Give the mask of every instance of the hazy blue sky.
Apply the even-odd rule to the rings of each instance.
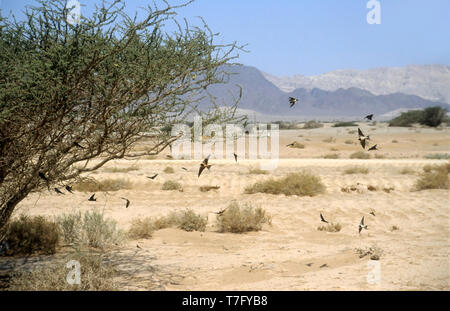
[[[197,24],[196,16],[202,16],[213,31],[221,33],[217,43],[236,41],[247,46],[249,53],[241,53],[238,61],[246,65],[254,66],[263,71],[276,75],[286,75],[301,74],[309,75],[318,74],[338,69],[363,69],[388,66],[402,66],[410,64],[450,64],[450,0],[378,0],[381,4],[381,24],[369,25],[365,19],[369,10],[366,6],[368,0],[197,0],[186,8],[179,10],[179,15]],[[0,7],[4,15],[12,11],[17,14],[26,4],[34,4],[33,0],[0,0]],[[133,12],[151,1],[145,0],[126,0],[127,10]],[[82,9],[82,14],[88,12],[90,4],[95,0],[79,0],[82,5],[89,5]],[[170,3],[180,3],[179,0]]]

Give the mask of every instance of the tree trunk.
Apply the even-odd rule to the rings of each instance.
[[[5,205],[0,208],[0,233],[4,229],[10,218],[12,214],[12,213],[17,205],[19,203],[28,195],[30,191],[27,189],[23,189],[25,190],[19,191],[11,198],[5,203]]]

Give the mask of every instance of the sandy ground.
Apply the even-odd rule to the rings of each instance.
[[[382,123],[368,131],[382,150],[373,152],[386,158],[364,160],[348,159],[348,155],[361,149],[360,145],[344,143],[349,139],[355,140],[355,134],[347,134],[352,128],[324,128],[312,130],[287,130],[280,133],[280,158],[277,169],[266,175],[248,174],[249,167],[258,167],[259,161],[239,159],[238,163],[229,160],[209,159],[214,166],[197,178],[199,160],[167,160],[164,153],[154,160],[122,160],[111,163],[92,176],[97,179],[110,178],[124,178],[133,182],[133,189],[97,194],[97,202],[87,202],[90,193],[77,192],[73,195],[50,193],[34,194],[21,203],[14,214],[46,215],[53,216],[73,211],[100,210],[117,221],[120,228],[128,229],[133,219],[151,216],[161,216],[173,211],[190,208],[203,215],[208,215],[208,226],[206,232],[187,232],[173,228],[156,231],[151,239],[129,240],[109,257],[122,272],[119,281],[123,290],[450,290],[449,259],[449,190],[411,191],[417,176],[425,164],[446,164],[446,160],[424,160],[424,155],[435,153],[450,153],[450,130],[388,128]],[[315,197],[306,197],[260,194],[243,194],[245,187],[258,181],[305,170],[320,176],[326,187],[326,193]],[[221,233],[217,232],[215,211],[225,208],[233,200],[263,207],[272,217],[272,225],[265,225],[262,231],[243,234]],[[374,263],[368,257],[360,258],[355,249],[376,246],[383,250],[382,258]],[[341,232],[333,233],[316,230],[321,225],[320,212],[329,220],[343,225]],[[184,191],[162,191],[161,186],[165,180],[177,180],[183,185]],[[368,168],[369,174],[344,175],[343,171],[348,167],[356,165]],[[121,173],[106,172],[108,168],[125,168],[137,165],[138,170]],[[220,185],[220,190],[201,193],[198,188],[204,185]],[[306,145],[303,150],[284,147],[295,140]],[[358,234],[358,225],[363,215],[369,228]],[[358,183],[358,191],[347,193],[341,191],[341,187],[354,186]],[[324,154],[339,153],[340,159],[323,159]],[[379,269],[379,282],[370,282],[374,270]],[[417,174],[400,174],[403,168],[413,169]],[[127,209],[120,197],[127,197],[132,203]],[[173,174],[162,173],[167,165],[175,169]],[[332,136],[337,140],[329,144],[322,141]],[[368,184],[377,187],[379,191],[367,191]],[[159,174],[155,181],[145,178],[155,173]],[[390,194],[380,189],[394,187]],[[5,261],[0,261],[0,269],[7,267]],[[392,226],[396,226],[400,229],[392,231]]]

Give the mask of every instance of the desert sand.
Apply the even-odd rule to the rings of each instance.
[[[120,228],[127,231],[133,219],[151,216],[163,216],[170,212],[189,208],[203,215],[209,215],[206,232],[188,232],[173,228],[158,230],[151,239],[129,240],[112,252],[109,258],[121,272],[118,281],[122,290],[446,290],[450,290],[449,257],[449,190],[410,191],[425,164],[444,164],[449,160],[434,160],[423,158],[428,154],[450,152],[450,129],[388,128],[385,123],[374,126],[362,125],[381,150],[372,152],[385,158],[349,159],[351,153],[362,150],[356,139],[356,134],[347,133],[358,128],[334,128],[327,124],[324,128],[309,130],[280,130],[280,156],[277,169],[266,174],[249,174],[249,167],[258,168],[259,161],[239,158],[237,164],[233,160],[209,159],[213,167],[197,177],[199,160],[168,160],[163,153],[155,159],[120,160],[109,163],[91,176],[99,180],[106,178],[123,178],[133,182],[133,189],[97,194],[97,202],[86,201],[91,193],[78,192],[62,196],[49,192],[31,194],[15,211],[15,217],[21,214],[54,216],[74,211],[98,210],[117,221]],[[326,188],[326,193],[313,197],[306,197],[264,194],[244,194],[245,187],[259,181],[305,170],[309,171],[320,177]],[[217,232],[215,212],[225,208],[233,200],[263,207],[272,217],[272,225],[265,225],[261,231],[239,234]],[[377,262],[380,277],[379,282],[370,282],[370,274],[375,264],[367,257],[360,258],[355,248],[379,247],[384,252]],[[321,225],[320,212],[329,220],[343,225],[341,231],[333,233],[316,230]],[[165,180],[177,180],[183,185],[184,191],[162,191],[161,186]],[[342,174],[346,168],[354,165],[369,168],[369,174]],[[125,168],[133,165],[139,169],[127,172],[109,173],[106,168]],[[213,186],[220,185],[220,189],[204,193],[199,191],[199,186]],[[358,225],[363,215],[369,228],[358,234]],[[289,148],[285,146],[295,140],[305,145],[304,149]],[[358,186],[358,191],[342,192],[341,187]],[[416,174],[400,174],[403,167],[413,169]],[[166,175],[163,171],[166,166],[174,167],[175,173]],[[324,159],[323,155],[338,153],[339,159]],[[126,197],[132,202],[128,209],[120,197]],[[6,259],[0,257],[0,267],[6,268]],[[368,191],[367,185],[375,186],[378,191]],[[330,137],[336,140],[328,143],[322,141]],[[153,180],[147,179],[155,173],[160,174]],[[51,255],[39,259],[51,261]],[[382,188],[394,188],[388,193]],[[344,143],[350,139],[356,144]],[[393,225],[400,229],[392,230]]]

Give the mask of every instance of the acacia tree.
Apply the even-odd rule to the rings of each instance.
[[[27,7],[24,21],[0,17],[0,229],[4,227],[18,203],[31,193],[48,189],[53,185],[63,185],[80,177],[83,173],[95,170],[114,159],[158,154],[176,139],[166,129],[185,120],[193,112],[200,114],[204,123],[237,121],[234,116],[237,100],[225,109],[212,101],[208,110],[199,110],[198,103],[204,99],[208,85],[224,82],[227,76],[224,69],[242,48],[234,43],[220,46],[214,43],[215,36],[204,22],[201,27],[189,27],[188,22],[181,24],[175,19],[177,9],[187,4],[172,6],[164,1],[164,9],[153,5],[146,9],[144,18],[130,17],[124,13],[124,4],[119,0],[99,3],[90,17],[82,15],[78,24],[71,24],[66,19],[70,9],[64,0],[40,0],[37,7]],[[148,147],[145,151],[133,152],[133,146],[144,138]],[[176,30],[169,33],[165,31],[169,22],[176,26]]]

